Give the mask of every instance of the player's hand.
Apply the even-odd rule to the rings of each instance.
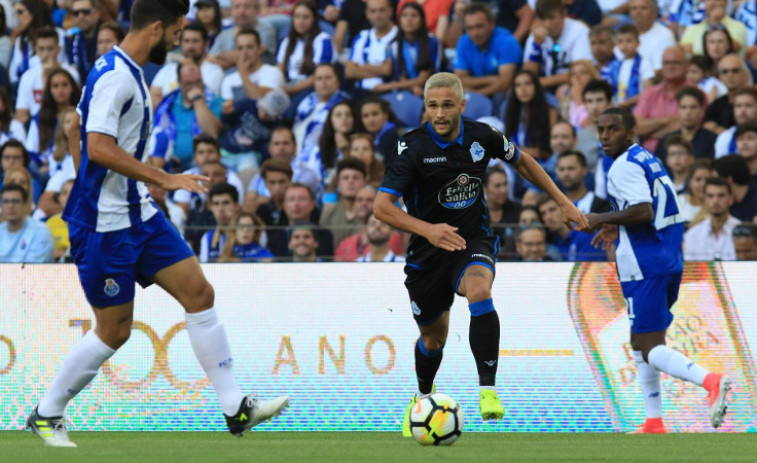
[[[576,206],[571,203],[566,203],[561,207],[562,213],[563,221],[570,229],[574,229],[578,231],[586,231],[589,225],[589,222],[586,216],[578,210]]]
[[[596,248],[600,248],[605,251],[607,251],[613,247],[618,237],[618,229],[617,225],[607,224],[602,226],[598,233],[592,238],[591,244]]]
[[[466,241],[457,232],[459,228],[442,223],[440,224],[434,224],[429,227],[429,230],[425,237],[433,245],[447,251],[461,251],[466,249]]]
[[[165,189],[171,191],[182,189],[190,192],[199,193],[206,193],[207,189],[201,182],[209,182],[210,180],[208,177],[199,175],[181,174],[170,174],[167,178],[160,186]]]

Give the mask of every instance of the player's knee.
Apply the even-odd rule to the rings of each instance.
[[[214,303],[215,295],[213,286],[205,280],[203,284],[196,285],[187,299],[185,303],[185,309],[191,313],[200,312],[214,307]]]
[[[443,349],[446,342],[446,337],[441,333],[431,333],[433,334],[421,335],[423,345],[428,352],[435,352],[440,351]]]
[[[473,284],[469,284],[466,290],[466,297],[470,304],[471,304],[491,299],[491,290],[486,282],[477,282]]]
[[[125,320],[118,323],[101,325],[97,325],[97,333],[101,340],[110,347],[116,350],[126,343],[131,336],[132,328],[132,321],[130,318],[129,320]]]

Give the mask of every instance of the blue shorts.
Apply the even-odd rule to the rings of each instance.
[[[125,229],[103,233],[80,227],[72,223],[68,223],[71,246],[71,253],[78,270],[79,277],[88,302],[95,308],[103,308],[128,303],[134,299],[136,281],[144,288],[152,284],[152,278],[158,271],[195,255],[190,248],[161,211],[146,222]]]
[[[626,301],[632,333],[645,333],[666,330],[672,322],[674,317],[670,309],[678,298],[680,284],[682,279],[682,272],[644,279],[639,281],[623,282],[621,284],[623,295]]]

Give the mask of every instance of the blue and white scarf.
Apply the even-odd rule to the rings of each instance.
[[[637,96],[640,92],[640,76],[641,56],[637,53],[634,57],[629,80],[626,90],[626,94],[624,100]],[[616,60],[611,63],[610,74],[610,83],[612,84],[615,97],[617,98],[619,86],[619,76],[622,65],[625,60]]]
[[[173,151],[173,143],[176,138],[176,121],[173,112],[173,108],[177,99],[182,97],[179,87],[167,95],[166,95],[155,110],[153,130],[153,137],[157,140],[163,141],[160,143],[153,143],[153,148],[151,156],[165,158],[167,159]],[[201,131],[194,112],[190,129],[193,137],[200,135]],[[206,103],[210,108],[216,95],[206,89],[204,93]]]
[[[295,117],[294,126],[304,123],[307,118],[310,117],[305,130],[305,134],[303,138],[302,145],[298,150],[302,153],[312,150],[313,146],[317,148],[319,139],[324,125],[328,117],[329,111],[336,105],[342,101],[349,98],[349,94],[340,90],[333,94],[325,104],[314,115],[313,112],[318,104],[319,100],[317,93],[313,92],[306,96],[297,107]]]

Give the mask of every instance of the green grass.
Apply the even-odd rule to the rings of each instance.
[[[76,449],[45,448],[40,439],[27,432],[0,432],[0,461],[11,462],[139,463],[143,462],[178,463],[286,462],[329,463],[354,462],[455,462],[614,462],[686,462],[729,463],[757,461],[757,434],[679,434],[663,435],[585,434],[528,434],[466,433],[451,447],[422,447],[410,439],[403,438],[397,433],[278,433],[256,432],[239,439],[225,433],[170,433],[74,432],[70,436],[80,447]]]

